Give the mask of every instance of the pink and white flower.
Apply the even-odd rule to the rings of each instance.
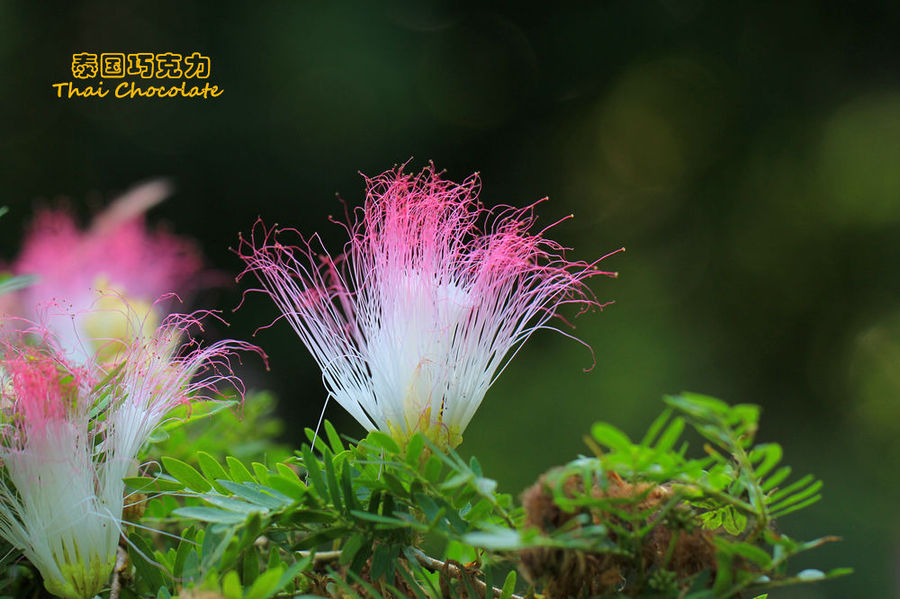
[[[202,347],[187,336],[187,330],[198,324],[202,315],[170,315],[151,336],[131,334],[115,354],[117,361],[69,362],[47,329],[31,329],[43,338],[39,347],[6,340],[0,349],[0,459],[5,474],[0,478],[0,534],[19,550],[39,569],[48,592],[69,599],[86,599],[94,596],[104,585],[112,571],[121,532],[125,494],[124,477],[136,473],[136,457],[150,435],[174,407],[185,402],[211,399],[221,383],[230,383],[243,395],[242,383],[232,374],[230,361],[238,350],[262,351],[252,345],[229,340]]]
[[[616,275],[597,268],[597,262],[569,261],[562,246],[544,236],[546,229],[532,234],[535,206],[483,208],[477,198],[481,186],[475,174],[459,184],[445,180],[431,167],[414,176],[397,169],[368,180],[365,205],[345,227],[351,237],[341,256],[332,259],[316,234],[306,239],[294,230],[255,226],[250,239],[241,239],[239,253],[248,265],[243,275],[253,272],[318,363],[329,394],[368,430],[380,429],[403,441],[419,430],[441,444],[456,446],[488,389],[521,345],[536,331],[547,327],[561,305],[576,304],[582,311],[598,304],[585,282],[596,275]]]
[[[80,230],[69,213],[63,210],[46,210],[38,214],[23,245],[22,253],[12,267],[15,274],[36,275],[37,282],[18,292],[12,312],[30,320],[43,322],[55,332],[63,348],[76,359],[87,361],[98,345],[120,337],[135,324],[122,321],[123,315],[132,314],[146,327],[141,333],[150,334],[172,307],[173,295],[189,287],[202,265],[198,252],[192,243],[162,231],[148,232],[142,214],[167,196],[170,188],[162,181],[153,181],[133,188],[95,218],[89,231]]]
[[[4,376],[2,442],[0,456],[6,474],[0,481],[0,534],[23,553],[41,572],[47,590],[57,596],[75,599],[90,597],[100,590],[113,568],[119,534],[115,513],[121,513],[122,497],[109,497],[97,493],[97,481],[103,466],[96,463],[89,421],[91,380],[87,375],[55,355],[6,346],[2,364]]]

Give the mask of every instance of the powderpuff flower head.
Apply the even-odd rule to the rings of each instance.
[[[2,442],[0,452],[4,473],[0,488],[0,534],[25,554],[41,573],[48,591],[60,597],[82,598],[92,596],[101,588],[113,568],[119,532],[113,515],[122,503],[121,497],[103,497],[96,493],[97,474],[89,425],[89,378],[54,356],[7,347],[2,366],[4,376]]]
[[[210,398],[221,383],[230,382],[242,393],[241,383],[232,374],[230,361],[238,349],[259,350],[242,342],[222,341],[203,348],[185,337],[187,329],[199,322],[196,316],[170,315],[151,337],[135,336],[116,353],[119,362],[72,366],[64,357],[46,330],[39,331],[47,342],[42,348],[6,341],[2,346],[0,401],[0,534],[19,550],[39,569],[49,593],[69,599],[87,599],[101,590],[113,570],[121,529],[125,495],[123,477],[136,472],[136,456],[151,434],[175,405]]]
[[[94,340],[120,338],[135,325],[122,320],[124,315],[133,313],[146,328],[142,333],[150,334],[168,312],[170,301],[155,301],[165,294],[182,291],[201,268],[199,255],[191,243],[161,231],[149,232],[143,221],[143,213],[168,195],[170,187],[160,180],[137,186],[121,197],[95,219],[87,231],[80,230],[69,213],[63,210],[46,210],[36,215],[19,257],[12,267],[15,274],[36,275],[36,282],[19,293],[17,314],[30,320],[45,322],[56,334],[65,351],[85,362],[96,349]],[[123,309],[123,300],[129,308]]]
[[[365,204],[346,227],[350,237],[340,258],[331,258],[316,235],[306,239],[294,230],[255,226],[250,239],[241,239],[238,253],[269,294],[318,363],[329,394],[368,430],[379,429],[403,442],[418,431],[441,445],[455,447],[486,393],[520,346],[536,331],[547,327],[561,305],[576,304],[583,310],[598,305],[585,282],[596,275],[615,275],[598,269],[596,262],[569,261],[561,245],[533,231],[535,206],[485,208],[478,202],[479,182],[476,174],[459,184],[445,180],[431,167],[416,175],[405,174],[401,168],[368,180]]]

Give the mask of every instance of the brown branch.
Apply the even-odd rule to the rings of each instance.
[[[429,571],[446,574],[453,578],[460,580],[468,579],[483,593],[487,596],[488,585],[477,577],[472,577],[466,569],[455,564],[450,561],[445,562],[431,557],[420,550],[414,548],[415,555],[419,563]],[[302,551],[296,552],[302,557],[312,556],[316,563],[338,560],[341,554],[340,550],[322,552]],[[496,587],[490,587],[491,597],[501,597],[503,590]],[[509,599],[524,599],[521,595],[511,594]],[[117,599],[111,596],[110,599]]]
[[[117,548],[117,553],[115,565],[112,576],[109,599],[119,599],[121,591],[121,574],[126,570],[128,563],[128,554],[125,548],[120,544]]]
[[[468,579],[475,584],[476,587],[487,596],[487,591],[490,588],[492,598],[502,596],[502,589],[495,587],[487,587],[489,586],[477,577],[469,577],[468,573],[465,569],[450,562],[446,562],[430,557],[420,550],[414,549],[415,554],[420,564],[432,572],[446,573],[454,578],[459,580]],[[510,599],[525,599],[515,594],[511,594]]]

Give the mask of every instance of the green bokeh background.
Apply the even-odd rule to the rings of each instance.
[[[222,3],[31,3],[0,0],[0,201],[13,209],[2,221],[1,256],[13,260],[36,201],[55,203],[63,195],[85,217],[133,182],[164,174],[177,185],[175,196],[151,213],[151,221],[198,240],[212,266],[234,275],[242,265],[228,249],[257,217],[322,233],[328,246],[338,252],[344,232],[326,218],[343,212],[335,192],[355,206],[362,202],[362,178],[411,159],[417,169],[432,160],[456,180],[480,170],[485,204],[524,204],[549,195],[539,210],[544,224],[574,212],[552,235],[584,260],[627,246],[605,265],[622,276],[592,284],[599,298],[617,302],[606,310],[577,317],[575,334],[593,347],[597,366],[583,346],[547,332],[534,337],[495,385],[465,435],[462,453],[476,454],[505,490],[517,493],[542,471],[585,450],[581,438],[595,419],[606,419],[637,436],[661,408],[660,395],[688,389],[765,407],[761,439],[780,441],[797,472],[811,471],[826,481],[825,501],[780,523],[783,532],[805,539],[831,532],[845,540],[815,552],[803,566],[857,568],[853,578],[770,595],[796,598],[899,597],[900,549],[900,114],[900,9],[895,2],[714,2],[706,0],[603,1],[493,7],[434,1]],[[195,52],[212,57],[212,82],[226,90],[217,100],[57,99],[50,84],[70,80],[73,52]],[[314,363],[284,323],[255,336],[271,355],[271,372],[249,368],[250,385],[276,390],[293,439],[317,418],[325,395]],[[204,294],[201,305],[229,311],[229,336],[248,338],[277,314],[266,298],[253,297],[233,316],[240,292],[235,285]],[[360,429],[332,406],[327,413],[349,435]]]

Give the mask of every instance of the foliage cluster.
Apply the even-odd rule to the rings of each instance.
[[[129,479],[132,528],[126,532],[109,596],[127,598],[210,597],[261,599],[272,597],[497,597],[538,596],[661,597],[696,599],[759,596],[771,588],[822,580],[847,573],[847,569],[790,571],[789,558],[834,539],[827,537],[801,543],[774,529],[774,520],[818,501],[821,482],[808,475],[791,480],[791,467],[781,465],[782,450],[776,443],[754,444],[760,409],[750,405],[731,406],[706,396],[684,394],[666,398],[667,407],[637,443],[608,423],[596,423],[585,441],[593,453],[547,472],[516,502],[484,474],[476,457],[467,461],[418,434],[402,447],[384,433],[374,431],[358,442],[346,440],[326,421],[321,435],[307,429],[308,443],[292,455],[270,438],[277,430],[270,397],[247,401],[244,421],[221,425],[231,414],[196,414],[172,424],[154,448],[161,460],[148,462],[139,476]],[[11,564],[8,557],[0,593],[22,597],[38,588],[37,575],[25,564]],[[700,457],[688,456],[688,426],[705,442]]]

